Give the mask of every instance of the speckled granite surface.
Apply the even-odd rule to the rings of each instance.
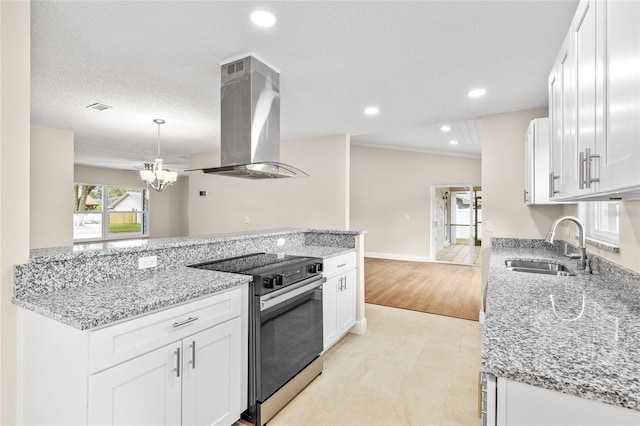
[[[334,257],[354,251],[352,248],[330,247],[318,246],[297,246],[293,247],[288,247],[280,250],[278,249],[272,250],[271,253],[300,256],[315,257],[326,259]]]
[[[32,294],[19,298],[14,297],[13,302],[17,305],[81,330],[90,329],[152,311],[164,308],[245,284],[251,280],[250,276],[210,271],[184,267],[170,271],[161,272],[147,278],[130,280],[125,279],[73,288],[68,288],[44,294]]]
[[[278,229],[175,238],[163,238],[94,244],[48,249],[32,250],[29,264],[14,265],[14,294],[18,297],[34,293],[46,293],[66,288],[79,287],[88,284],[126,278],[141,278],[148,277],[160,271],[175,269],[191,264],[209,261],[258,252],[272,252],[281,248],[277,244],[278,239],[285,239],[284,248],[308,245],[350,248],[355,247],[355,237],[366,233],[361,231],[284,228]],[[157,256],[157,267],[143,270],[138,269],[138,258],[144,256]]]
[[[640,276],[601,260],[602,273],[598,275],[585,275],[577,270],[575,261],[564,257],[562,244],[549,245],[539,240],[492,239],[486,313],[483,336],[482,358],[483,370],[497,376],[581,397],[640,411]],[[563,264],[578,274],[572,277],[548,276],[507,270],[504,263],[506,259],[541,259]]]
[[[278,229],[178,238],[168,238],[115,242],[48,249],[32,250],[29,264],[14,265],[14,292],[13,303],[77,328],[88,329],[190,300],[248,282],[251,278],[247,276],[187,268],[188,265],[259,252],[282,253],[326,258],[353,250],[356,237],[366,232],[359,231],[284,228]],[[138,259],[143,256],[157,256],[157,268],[138,269]],[[278,239],[284,239],[285,246],[277,246]]]

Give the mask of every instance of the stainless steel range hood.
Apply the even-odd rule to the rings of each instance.
[[[204,173],[217,174],[241,178],[254,179],[296,177],[307,177],[308,175],[295,167],[280,163],[280,108],[279,73],[254,56],[249,56],[223,64],[221,68],[221,166],[202,169]]]

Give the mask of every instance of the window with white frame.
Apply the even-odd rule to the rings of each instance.
[[[583,202],[579,203],[579,216],[586,228],[586,237],[590,239],[610,245],[617,246],[619,239],[619,202]]]
[[[110,185],[75,183],[74,188],[74,198],[73,235],[74,241],[82,241],[105,240],[142,237],[148,235],[149,201],[146,187],[133,187]]]

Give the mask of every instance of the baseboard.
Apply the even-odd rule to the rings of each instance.
[[[367,321],[365,317],[361,320],[356,322],[349,331],[350,332],[356,334],[362,335],[366,333],[367,327]]]
[[[431,260],[429,256],[419,256],[398,254],[388,253],[364,252],[364,257],[377,258],[395,260],[411,261],[420,262],[430,262]]]

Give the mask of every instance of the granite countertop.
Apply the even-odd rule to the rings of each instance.
[[[91,329],[138,315],[165,308],[245,284],[251,280],[250,276],[183,267],[141,278],[121,279],[88,285],[57,290],[52,292],[26,295],[12,300],[16,305],[82,330]]]
[[[282,250],[276,249],[272,253],[279,254],[312,257],[326,259],[334,257],[354,251],[356,249],[350,248],[342,248],[322,246],[296,246],[280,249]]]
[[[186,247],[231,241],[245,240],[260,237],[283,236],[304,233],[312,233],[342,235],[364,235],[367,231],[357,230],[342,230],[299,228],[279,228],[272,229],[212,234],[191,236],[142,239],[117,241],[101,243],[76,244],[72,246],[36,249],[30,251],[30,263],[55,261],[74,258],[80,256],[86,257],[107,256],[113,253],[137,253],[146,250],[150,251],[160,249]]]
[[[540,240],[492,239],[486,310],[482,347],[482,360],[483,370],[496,376],[630,409],[640,410],[640,276],[602,260],[601,275],[587,275],[576,269],[576,261],[564,257],[561,244],[549,245]],[[505,267],[506,259],[538,259],[563,264],[577,276],[552,276],[512,271]]]

